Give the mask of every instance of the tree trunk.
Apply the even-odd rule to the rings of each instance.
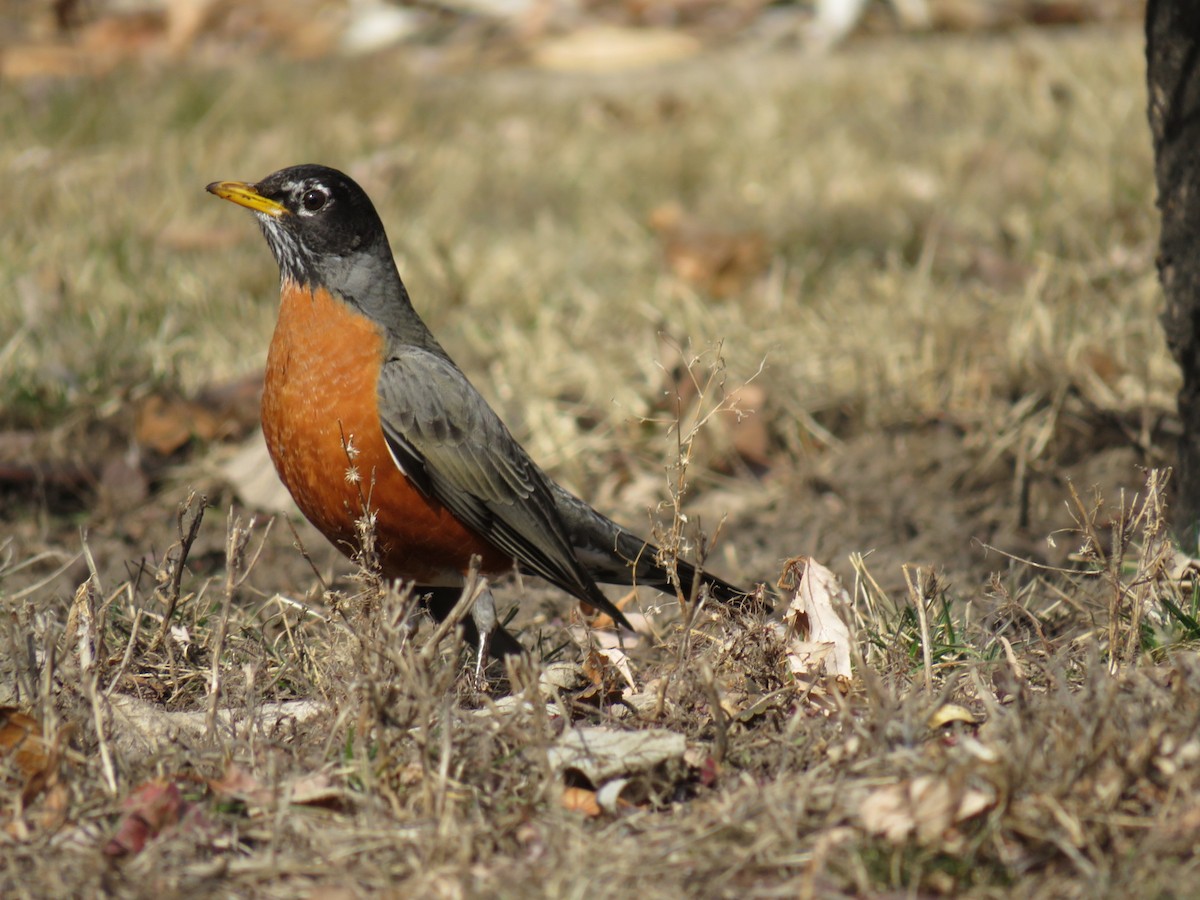
[[[1182,428],[1177,460],[1177,494],[1174,524],[1177,534],[1194,539],[1200,519],[1200,4],[1193,0],[1148,0],[1146,15],[1148,114],[1154,145],[1158,205],[1162,217],[1158,270],[1167,303],[1162,320],[1170,350],[1181,369],[1183,382],[1177,399]]]

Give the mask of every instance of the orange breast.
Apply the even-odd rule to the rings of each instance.
[[[411,485],[391,458],[382,433],[377,398],[377,381],[384,350],[383,334],[373,323],[324,289],[310,291],[287,282],[268,358],[262,406],[262,422],[269,453],[282,479],[303,514],[347,556],[358,547],[354,522],[368,510],[376,514],[377,549],[385,575],[429,585],[458,584],[472,554],[483,555],[485,571],[496,572],[511,568],[511,561],[456,521],[442,505],[429,501]]]

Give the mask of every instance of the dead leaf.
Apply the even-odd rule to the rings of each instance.
[[[561,805],[566,809],[573,812],[577,812],[589,817],[599,817],[603,812],[597,800],[595,790],[579,787],[565,787],[560,798]]]
[[[818,562],[806,557],[796,557],[787,561],[778,584],[781,589],[794,591],[783,617],[790,635],[800,636],[799,640],[789,638],[789,660],[794,674],[810,674],[820,670],[812,667],[821,664],[825,673],[848,678],[852,673],[850,653],[851,633],[836,610],[839,605],[849,606],[849,597],[836,575]],[[829,644],[829,653],[818,660],[813,644]]]
[[[713,297],[723,298],[742,291],[765,270],[770,258],[767,239],[760,231],[734,231],[710,226],[688,215],[678,203],[671,202],[658,207],[649,214],[648,223],[661,241],[664,261],[676,277]]]
[[[250,508],[267,512],[289,514],[296,512],[295,504],[285,485],[281,481],[271,460],[261,430],[256,430],[232,456],[228,456],[225,447],[220,450],[221,461],[218,466],[220,476],[231,485],[241,502]]]
[[[42,735],[42,729],[37,720],[13,707],[0,707],[0,756],[13,765],[22,777],[31,779],[44,773],[50,763],[50,753]]]
[[[616,672],[631,691],[636,689],[632,668],[627,654],[621,648],[611,647],[597,650],[596,654],[606,659],[612,670]]]
[[[577,663],[560,661],[546,664],[542,669],[539,678],[539,690],[544,693],[552,693],[560,691],[573,691],[582,688],[587,682],[587,678],[581,665]]]
[[[591,683],[592,689],[582,693],[577,699],[584,700],[591,699],[606,703],[618,702],[623,692],[623,685],[627,685],[631,691],[635,688],[629,662],[624,652],[616,648],[589,651],[582,665],[582,672]]]
[[[790,672],[795,675],[806,675],[822,671],[827,664],[827,660],[833,650],[833,644],[829,642],[818,642],[798,640],[794,637],[788,641],[788,660]]]
[[[684,59],[697,53],[701,46],[697,38],[669,29],[639,28],[625,28],[606,26],[582,27],[562,37],[543,41],[532,53],[533,62],[538,67],[555,71],[590,72],[608,72],[648,67]]]
[[[253,775],[235,763],[229,762],[220,778],[207,780],[208,787],[218,796],[263,805],[270,801],[271,794]]]
[[[968,725],[979,725],[979,719],[969,710],[957,704],[944,704],[931,714],[928,721],[928,725],[930,729],[936,730],[956,722]]]
[[[296,805],[339,809],[345,805],[346,796],[343,790],[332,782],[328,774],[324,772],[315,772],[287,780],[277,788],[262,784],[257,778],[231,761],[219,779],[212,779],[207,782],[210,789],[217,795],[238,800],[250,807],[269,809],[276,807],[280,802]]]
[[[991,808],[995,803],[995,797],[973,787],[955,788],[947,778],[923,775],[874,790],[860,803],[859,816],[865,829],[894,843],[902,843],[914,836],[919,843],[929,844],[942,838],[950,828]]]
[[[139,853],[148,842],[178,823],[190,805],[183,798],[178,786],[172,781],[155,780],[141,784],[122,804],[123,813],[114,836],[104,847],[105,856],[120,857]]]
[[[167,457],[196,437],[206,441],[212,440],[219,431],[219,422],[211,412],[196,404],[179,398],[153,394],[143,399],[138,405],[135,423],[135,436],[139,445]]]
[[[634,805],[622,798],[622,793],[630,784],[630,778],[618,778],[605,783],[596,793],[596,801],[600,809],[609,813],[615,813],[624,808],[630,808]]]
[[[347,796],[341,788],[333,782],[327,772],[313,772],[294,779],[288,782],[285,788],[287,798],[291,804],[329,809],[342,809],[346,804]]]
[[[555,770],[577,772],[594,785],[600,785],[614,777],[645,772],[667,761],[682,758],[686,750],[686,741],[683,735],[662,729],[629,732],[600,727],[568,729],[549,750],[550,763]]]

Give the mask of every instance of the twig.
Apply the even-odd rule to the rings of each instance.
[[[300,552],[303,559],[307,562],[319,584],[323,593],[329,592],[329,586],[302,540],[297,531],[294,522],[289,518],[285,519],[293,537],[293,547]]]
[[[180,538],[171,549],[178,547],[178,556],[173,562],[168,586],[165,595],[160,588],[155,591],[156,597],[165,606],[160,629],[153,642],[150,649],[155,650],[162,646],[169,632],[170,623],[180,598],[182,578],[187,559],[198,534],[207,504],[207,496],[195,494],[194,490],[177,510],[177,531]],[[185,531],[184,523],[188,512],[192,511],[196,507]]]

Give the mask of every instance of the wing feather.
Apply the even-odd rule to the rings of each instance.
[[[628,627],[623,615],[606,599],[577,558],[558,510],[551,482],[528,456],[496,414],[451,361],[421,348],[401,347],[390,354],[382,370],[377,391],[383,433],[394,459],[414,485],[429,497],[443,504],[454,516],[528,570],[606,612]]]

